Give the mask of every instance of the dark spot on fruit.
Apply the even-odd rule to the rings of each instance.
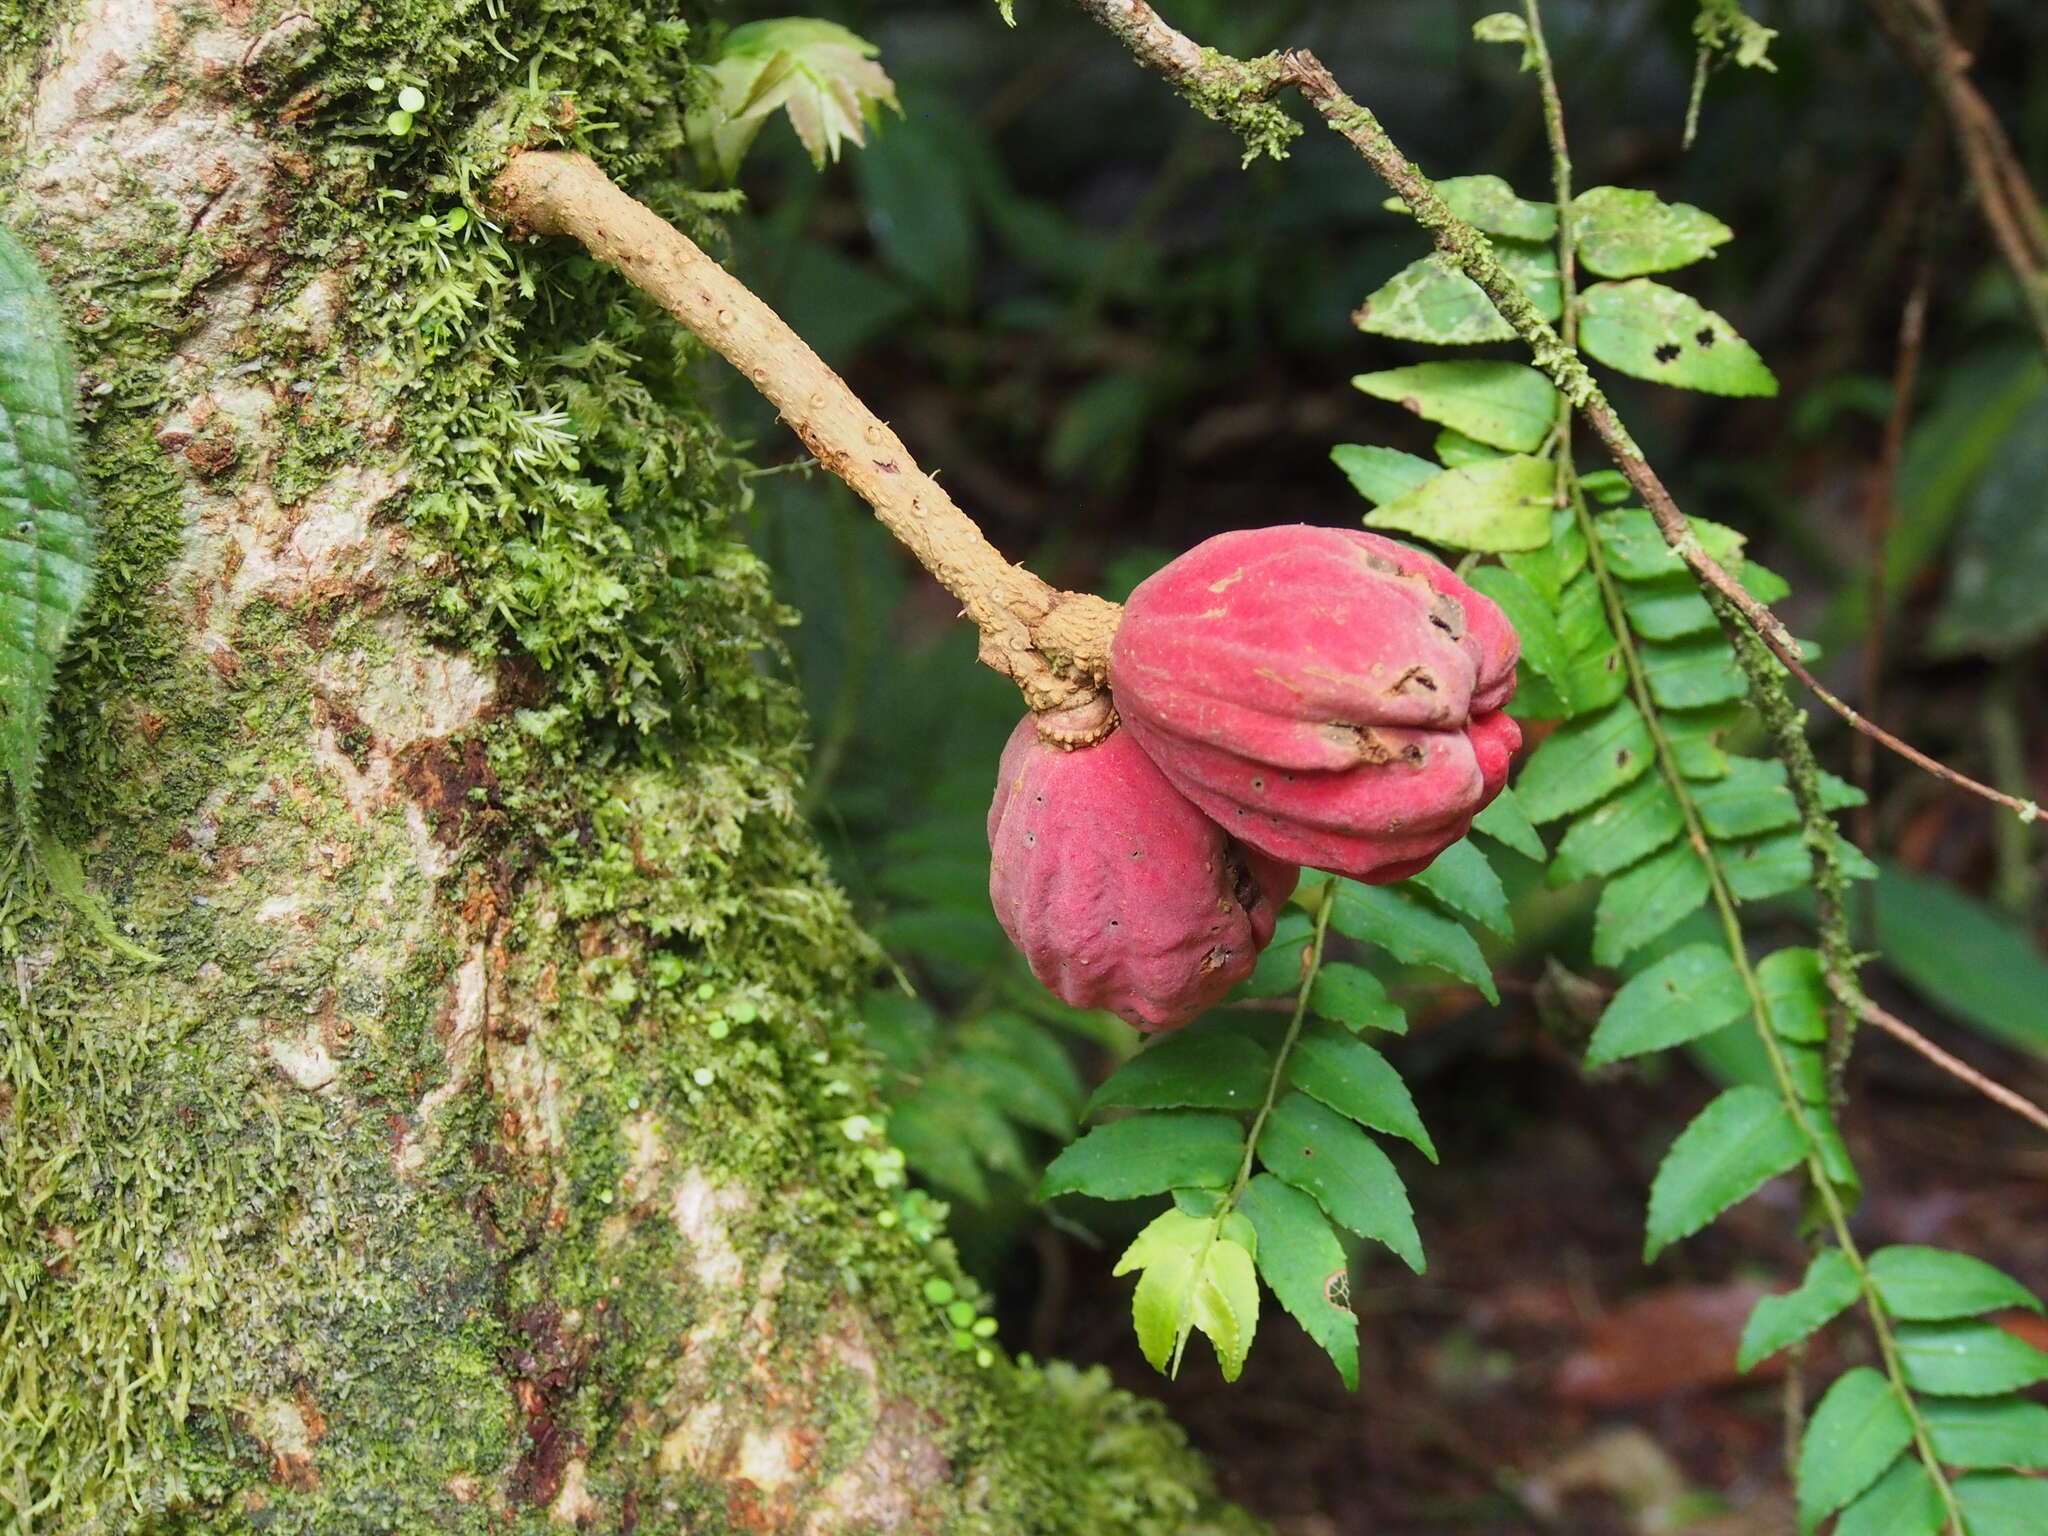
[[[1263,777],[1254,777],[1250,782],[1251,789],[1256,792],[1263,792],[1265,788],[1265,781]]]
[[[1390,691],[1396,694],[1419,690],[1435,694],[1440,691],[1439,683],[1428,669],[1419,666],[1408,669],[1394,684]]]
[[[1657,362],[1667,364],[1675,360],[1681,355],[1682,349],[1678,344],[1667,342],[1656,347],[1653,354]]]

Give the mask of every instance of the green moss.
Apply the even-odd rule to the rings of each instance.
[[[158,444],[168,359],[229,252],[131,181],[127,224],[111,247],[31,224],[79,329],[107,563],[57,702],[48,801],[125,930],[165,958],[154,968],[110,957],[77,915],[16,885],[0,923],[22,985],[0,989],[7,1098],[0,1106],[0,1286],[14,1299],[0,1377],[0,1496],[37,1530],[538,1530],[571,1454],[611,1522],[634,1498],[706,1532],[730,1519],[724,1485],[649,1466],[676,1413],[704,1397],[823,1419],[812,1486],[855,1460],[872,1432],[841,1349],[852,1316],[877,1364],[876,1396],[916,1403],[952,1461],[948,1530],[1146,1533],[1194,1529],[1215,1503],[1199,1464],[1152,1410],[1075,1372],[973,1363],[921,1286],[958,1269],[878,1132],[874,1072],[854,1033],[852,997],[874,960],[795,808],[803,720],[778,662],[779,610],[759,562],[729,530],[739,471],[687,372],[696,350],[624,284],[562,247],[511,247],[477,200],[510,145],[544,139],[583,148],[671,216],[701,226],[698,197],[670,174],[690,81],[689,30],[628,0],[514,5],[408,0],[390,6],[322,5],[312,70],[235,109],[274,125],[281,100],[318,104],[276,136],[295,181],[265,318],[237,342],[247,376],[290,402],[263,483],[287,509],[375,446],[404,455],[406,572],[399,590],[242,608],[222,660],[195,655],[181,579],[185,482]],[[495,670],[507,705],[444,746],[429,816],[461,851],[452,872],[423,873],[402,805],[351,807],[315,728],[361,766],[378,744],[317,685],[322,664],[360,651],[370,671],[391,662],[381,609]],[[744,1328],[681,1351],[678,1339],[735,1300],[703,1291],[663,1202],[682,1167],[751,1197],[728,1221],[734,1252],[784,1263],[773,1354],[800,1406],[767,1401]],[[494,1020],[491,1066],[423,1125],[421,1099],[446,1081],[450,978],[480,942],[517,1018]],[[340,329],[328,342],[289,299],[325,272],[346,283]],[[313,1090],[286,1069],[317,1045],[339,1064],[333,1087]],[[429,101],[402,137],[385,124],[401,85]],[[242,454],[213,483],[254,490],[260,461]],[[636,1163],[650,1135],[671,1160],[653,1175]]]

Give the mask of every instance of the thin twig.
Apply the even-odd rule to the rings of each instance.
[[[1372,112],[1343,91],[1322,61],[1305,50],[1289,50],[1244,61],[1201,47],[1166,23],[1146,0],[1076,0],[1146,65],[1169,80],[1200,110],[1226,124],[1240,127],[1263,98],[1283,85],[1295,86],[1331,128],[1352,145],[1434,239],[1446,262],[1471,279],[1529,348],[1533,360],[1587,422],[1645,505],[1666,542],[1702,583],[1734,609],[1784,667],[1849,724],[1943,781],[2006,807],[2030,822],[2039,815],[2036,804],[1998,791],[1938,762],[1872,723],[1819,683],[1803,664],[1799,644],[1769,607],[1754,598],[1701,546],[1680,508],[1627,430],[1575,349],[1566,344],[1500,262],[1485,235],[1455,215],[1428,180],[1396,146]]]
[[[1980,1072],[1933,1042],[1911,1026],[1887,1011],[1858,989],[1843,993],[1838,989],[1843,1002],[1855,1011],[1861,1020],[1888,1033],[1944,1071],[2043,1130],[2048,1132],[2048,1112],[2020,1094]]]
[[[1953,34],[1940,0],[1869,0],[1879,22],[1946,113],[1959,156],[1975,192],[1979,210],[2044,347],[2048,347],[2048,230],[2043,227],[2041,205],[1997,116],[1969,76],[1971,53]]]
[[[493,185],[493,200],[511,222],[531,233],[569,235],[654,298],[688,329],[735,366],[778,410],[816,458],[871,505],[882,522],[955,597],[982,632],[981,661],[1019,684],[1047,739],[1073,745],[1100,737],[1115,719],[1101,688],[1106,679],[1108,646],[1122,610],[1094,595],[1062,592],[999,555],[974,522],[915,461],[900,440],[771,308],[673,226],[618,188],[588,156],[532,151],[516,157]]]

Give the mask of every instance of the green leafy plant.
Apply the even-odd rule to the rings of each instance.
[[[839,24],[814,17],[788,17],[739,25],[725,35],[719,57],[704,71],[709,79],[707,98],[687,117],[686,134],[706,172],[730,181],[759,132],[778,109],[784,112],[815,166],[836,160],[845,141],[861,147],[884,107],[900,110],[891,78],[875,60],[878,48]]]
[[[90,594],[95,558],[94,532],[75,423],[76,373],[59,312],[31,252],[12,234],[0,226],[0,765],[13,789],[17,816],[24,825],[31,823],[43,750],[43,727],[59,659]]]

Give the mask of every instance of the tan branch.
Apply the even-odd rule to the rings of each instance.
[[[980,660],[1017,683],[1049,739],[1078,742],[1102,735],[1111,717],[1104,693],[1108,648],[1122,610],[1101,597],[1061,591],[1004,559],[940,485],[919,467],[901,441],[769,306],[677,229],[620,189],[588,156],[532,151],[518,156],[493,184],[493,202],[516,227],[533,234],[570,236],[645,292],[734,367],[773,404],[817,459],[871,505],[879,519],[956,598],[981,631]]]
[[[1914,1028],[1882,1008],[1852,984],[1846,987],[1837,985],[1834,989],[1839,1000],[1865,1022],[1893,1036],[1941,1069],[2043,1130],[2048,1132],[2048,1112],[2013,1090],[1993,1080],[1929,1040]]]

